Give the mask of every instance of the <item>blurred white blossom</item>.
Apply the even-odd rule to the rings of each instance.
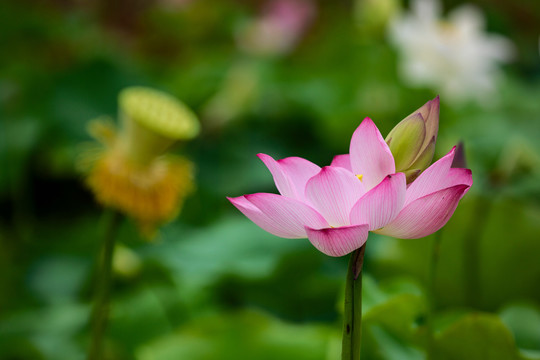
[[[404,80],[412,86],[427,86],[433,88],[450,101],[461,102],[467,99],[474,99],[485,102],[495,93],[497,79],[500,75],[499,65],[510,60],[513,54],[513,44],[507,39],[501,36],[486,33],[484,16],[480,10],[470,5],[463,5],[450,12],[446,18],[442,18],[441,3],[437,0],[412,0],[411,11],[395,18],[390,25],[390,38],[397,47],[401,55],[400,72]]]

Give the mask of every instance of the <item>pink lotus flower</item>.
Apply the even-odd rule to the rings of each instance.
[[[331,256],[343,256],[359,248],[366,242],[369,231],[400,238],[420,238],[439,230],[451,217],[460,200],[472,185],[472,175],[469,169],[451,168],[455,149],[429,167],[407,188],[405,173],[395,173],[395,162],[392,154],[372,119],[366,118],[359,126],[353,135],[350,146],[350,154],[336,156],[331,165],[322,168],[304,159],[297,157],[285,158],[277,161],[265,154],[258,155],[271,172],[280,194],[262,193],[251,194],[229,199],[240,211],[261,228],[277,236],[287,238],[307,238],[320,251]]]

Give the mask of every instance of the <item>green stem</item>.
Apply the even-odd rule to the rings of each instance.
[[[98,262],[98,274],[94,307],[92,315],[92,337],[91,344],[88,356],[88,360],[103,360],[103,342],[105,331],[107,324],[110,302],[110,292],[112,281],[112,264],[114,252],[115,240],[115,235],[122,216],[117,212],[113,210],[108,210],[104,215],[104,226],[102,247]]]
[[[434,315],[436,307],[436,274],[439,260],[440,256],[440,249],[442,238],[442,229],[441,231],[436,232],[434,237],[432,249],[429,277],[429,281],[428,286],[429,288],[430,300],[427,317],[427,324],[426,322],[428,340],[427,349],[427,359],[433,359],[434,343],[434,327],[433,323],[434,319]]]
[[[362,269],[366,244],[352,253],[349,261],[345,294],[344,322],[343,329],[342,352],[342,360],[356,360],[360,359],[361,332],[362,308]]]

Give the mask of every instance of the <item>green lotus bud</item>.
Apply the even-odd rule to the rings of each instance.
[[[426,128],[426,136],[421,151],[422,152],[429,146],[433,138],[434,143],[437,137],[439,125],[439,118],[440,104],[439,95],[434,99],[429,101],[423,106],[413,113],[420,113],[424,119]],[[435,146],[433,146],[433,153],[434,155]]]
[[[395,159],[396,171],[399,172],[407,170],[416,158],[424,142],[426,130],[424,120],[419,112],[408,117],[399,123],[388,135],[386,141]]]
[[[396,172],[405,172],[408,184],[412,181],[424,170],[430,165],[434,154],[439,120],[439,96],[428,102],[420,108],[404,119],[391,130],[386,139],[386,141],[394,157],[396,165]]]

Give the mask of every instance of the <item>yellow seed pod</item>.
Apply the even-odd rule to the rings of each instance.
[[[158,134],[171,139],[180,140],[188,140],[193,138],[198,135],[200,128],[196,115],[186,106],[174,97],[166,93],[154,89],[143,87],[130,87],[121,91],[119,98],[119,104],[122,111],[134,121]]]
[[[120,116],[122,127],[121,135],[119,139],[119,146],[124,147],[123,152],[129,156],[132,160],[145,163],[164,153],[178,140],[188,140],[194,138],[200,132],[200,126],[196,116],[188,107],[170,95],[160,91],[144,87],[130,87],[121,91],[119,96]]]
[[[198,133],[199,125],[196,117],[186,106],[167,94],[149,88],[133,87],[122,91],[119,97],[120,106],[121,128],[117,131],[110,124],[106,125],[101,120],[93,122],[90,128],[93,135],[101,141],[105,148],[94,161],[88,174],[86,181],[99,203],[107,207],[113,208],[136,220],[142,233],[148,237],[153,237],[157,226],[174,218],[181,209],[184,198],[194,190],[193,171],[193,164],[185,158],[166,154],[167,149],[180,139],[190,139]]]

